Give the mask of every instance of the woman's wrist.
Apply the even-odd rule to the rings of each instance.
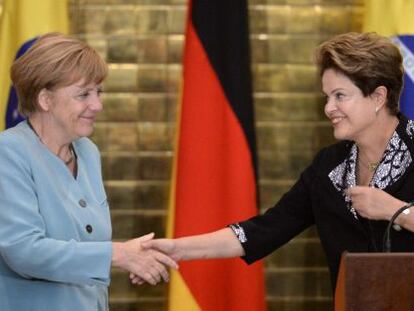
[[[394,224],[401,227],[406,227],[406,223],[407,223],[410,212],[410,210],[409,208],[405,210],[395,219]],[[394,212],[394,214],[400,209],[408,204],[406,203],[408,202],[400,201],[399,199],[398,205]],[[391,218],[393,216],[392,214]]]
[[[125,256],[124,251],[122,246],[122,242],[112,242],[112,260],[111,262],[112,266],[120,268],[124,267],[123,266],[124,258]]]

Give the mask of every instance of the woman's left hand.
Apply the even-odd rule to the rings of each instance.
[[[362,186],[356,186],[347,188],[346,193],[350,198],[352,202],[352,205],[357,212],[362,216],[369,219],[376,220],[390,220],[392,216],[398,209],[406,204],[406,203],[394,197],[382,190],[377,188]]]

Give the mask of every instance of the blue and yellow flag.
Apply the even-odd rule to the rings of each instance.
[[[400,101],[400,107],[402,112],[410,118],[414,120],[414,0],[365,0],[364,31],[374,31],[382,35],[390,36],[394,42],[399,46],[404,58],[404,67],[405,71],[404,80],[404,86]]]
[[[0,130],[13,126],[22,119],[17,110],[17,97],[15,91],[11,86],[10,75],[10,67],[14,59],[24,53],[35,40],[37,36],[53,31],[68,33],[69,28],[67,0],[4,0],[0,24]]]

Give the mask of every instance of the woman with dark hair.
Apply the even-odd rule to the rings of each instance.
[[[376,252],[382,250],[383,235],[389,220],[398,209],[414,199],[414,171],[413,167],[414,147],[414,122],[399,113],[398,102],[403,83],[402,56],[397,47],[388,39],[372,33],[348,33],[336,36],[320,45],[316,52],[316,61],[322,80],[322,88],[326,98],[325,113],[332,124],[334,136],[339,142],[321,150],[289,191],[271,208],[264,214],[233,224],[228,227],[212,233],[174,239],[163,239],[146,242],[142,246],[162,251],[176,260],[187,260],[201,258],[217,258],[241,256],[248,264],[266,256],[310,226],[315,224],[327,256],[333,287],[336,283],[341,254],[345,251],[354,252]],[[414,252],[414,214],[407,212],[397,218],[393,236],[393,252]],[[131,275],[133,282],[144,282],[141,278]]]

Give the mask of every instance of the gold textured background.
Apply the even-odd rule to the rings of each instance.
[[[73,33],[87,41],[99,51],[109,64],[110,73],[105,85],[104,103],[105,109],[97,124],[93,139],[99,146],[102,153],[105,184],[110,202],[115,239],[127,239],[153,231],[159,236],[164,236],[175,124],[177,96],[180,84],[182,47],[186,12],[186,0],[70,0],[71,25]],[[257,136],[258,141],[260,189],[263,210],[278,200],[321,147],[333,141],[330,125],[325,121],[318,77],[312,61],[313,50],[318,43],[337,33],[360,30],[363,10],[362,0],[249,0],[249,7]],[[266,281],[269,310],[330,310],[331,294],[328,271],[322,251],[314,229],[309,229],[266,259]],[[137,287],[129,286],[127,275],[114,269],[110,291],[111,310],[165,310],[166,285]]]

